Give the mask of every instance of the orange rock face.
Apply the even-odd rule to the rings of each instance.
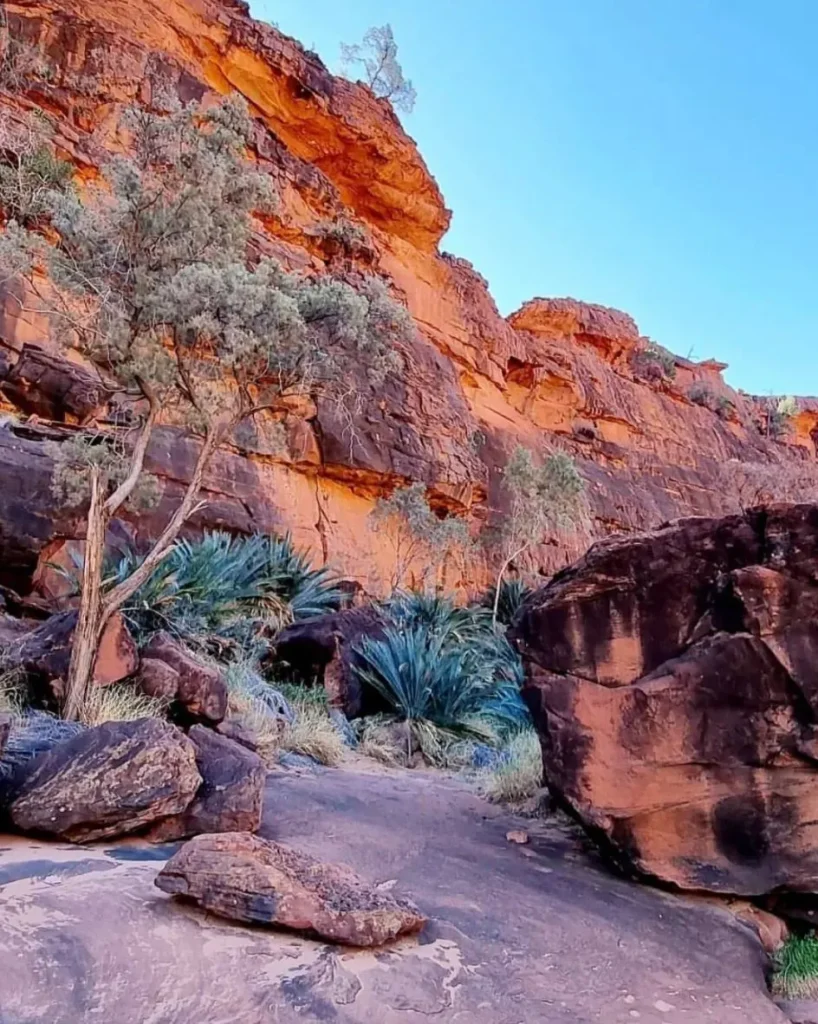
[[[316,230],[321,223],[343,215],[368,231],[367,269],[385,276],[408,305],[421,333],[406,355],[406,374],[369,395],[352,423],[342,421],[326,403],[287,414],[288,452],[278,451],[264,422],[242,433],[212,466],[205,488],[210,507],[204,522],[247,528],[291,530],[297,542],[372,592],[382,590],[394,571],[395,552],[387,532],[373,532],[368,518],[375,500],[400,482],[421,480],[434,507],[469,517],[475,534],[502,509],[501,467],[516,444],[542,451],[561,447],[576,458],[588,481],[595,533],[647,528],[681,514],[726,512],[740,501],[724,470],[741,462],[783,464],[814,460],[818,403],[802,407],[787,445],[764,437],[764,408],[723,384],[719,364],[676,360],[675,377],[658,379],[640,371],[639,358],[647,343],[627,314],[569,299],[533,299],[507,320],[500,316],[483,280],[467,262],[438,251],[450,217],[435,181],[389,106],[363,87],[332,76],[314,54],[270,27],[252,21],[242,0],[17,0],[7,5],[11,30],[40,49],[50,73],[24,96],[0,96],[6,110],[40,106],[54,118],[56,149],[76,164],[82,177],[93,176],[109,151],[125,144],[118,130],[122,110],[133,103],[160,105],[169,92],[184,101],[237,91],[246,97],[259,123],[255,157],[274,179],[281,199],[277,215],[266,219],[259,245],[295,270],[320,270],[339,256],[323,249]],[[7,289],[0,313],[0,355],[13,365],[25,342],[56,349],[43,324],[20,313],[15,288]],[[183,485],[190,463],[190,445],[168,430],[155,443],[150,466],[165,479],[165,510]],[[472,587],[484,582],[488,568],[479,552],[448,568],[446,585]],[[545,573],[577,556],[586,538],[545,542],[537,555]],[[690,401],[693,384],[713,395],[710,407]],[[29,370],[13,390],[32,402]],[[37,537],[45,542],[62,531],[38,525]],[[71,409],[51,416],[75,423]]]
[[[625,866],[683,888],[755,896],[780,889],[814,893],[818,881],[818,744],[815,733],[818,692],[818,590],[814,577],[818,548],[818,505],[781,505],[721,519],[695,518],[646,535],[603,541],[528,600],[514,629],[527,667],[526,695],[542,738],[545,776],[554,791]]]

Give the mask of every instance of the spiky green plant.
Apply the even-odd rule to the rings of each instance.
[[[272,632],[291,621],[304,619],[340,607],[341,593],[327,568],[311,568],[307,556],[296,550],[289,536],[234,536],[222,531],[213,531],[194,541],[183,539],[177,543],[172,553],[156,570],[125,607],[124,614],[139,636],[145,638],[160,629],[167,629],[189,639],[214,635],[231,638],[245,647],[262,628]],[[131,550],[124,553],[114,567],[108,581],[113,582],[128,578],[140,561],[140,556]]]
[[[818,936],[813,933],[804,936],[792,935],[775,955],[772,983],[773,994],[791,999],[804,998],[814,998],[818,993]]]
[[[526,585],[522,579],[516,577],[502,579],[497,597],[497,622],[506,626],[510,625],[525,600],[532,591],[530,587]],[[489,608],[493,606],[495,598],[495,588],[491,588],[483,595],[482,604]]]

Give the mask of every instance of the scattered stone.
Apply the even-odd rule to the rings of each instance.
[[[14,825],[21,830],[55,835],[72,842],[87,842],[136,832],[160,818],[181,813],[191,802],[202,781],[197,770],[194,745],[179,729],[159,719],[142,719],[129,722],[111,722],[83,731],[40,756],[24,781],[11,805],[10,812]]]
[[[530,839],[527,832],[520,830],[512,830],[506,833],[506,838],[508,842],[519,845],[525,845],[529,843]]]
[[[315,934],[330,941],[361,947],[378,946],[401,935],[419,931],[427,920],[409,900],[395,897],[366,883],[346,867],[323,863],[300,851],[244,833],[199,836],[184,845],[168,862],[155,881],[162,891],[192,899],[207,910],[230,919],[253,923],[261,923]]]
[[[206,833],[231,832],[255,832],[260,827],[266,769],[260,757],[239,744],[200,725],[195,725],[187,734],[195,749],[196,764],[202,782],[191,804],[182,813],[160,821],[151,828],[146,837],[153,842],[164,842]]]
[[[178,682],[174,699],[190,715],[214,724],[223,720],[227,712],[228,693],[225,681],[217,670],[199,661],[186,647],[167,632],[161,632],[152,638],[144,652],[146,659],[160,661],[178,673]],[[161,685],[170,685],[170,676],[165,675]],[[157,677],[154,673],[153,684],[158,686]]]
[[[818,1024],[818,1001],[814,1000],[808,1000],[796,999],[794,1000],[777,1000],[776,1003],[786,1017],[794,1024]]]
[[[157,658],[143,657],[140,664],[139,674],[136,680],[136,685],[142,692],[151,697],[172,701],[176,699],[178,693],[180,676],[176,670],[164,661]]]

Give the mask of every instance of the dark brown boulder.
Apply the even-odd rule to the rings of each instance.
[[[217,670],[201,662],[180,642],[167,633],[163,632],[154,636],[144,651],[145,658],[162,662],[177,673],[178,679],[174,700],[192,717],[216,724],[225,718],[227,710],[228,691],[224,680]],[[170,676],[166,674],[160,683],[156,667],[151,667],[148,686],[170,686]]]
[[[179,729],[159,719],[142,719],[129,722],[111,722],[85,731],[55,747],[39,758],[11,804],[10,814],[14,825],[21,830],[55,835],[73,842],[87,842],[136,832],[160,818],[180,813],[188,807],[202,781],[197,770],[194,745]]]
[[[73,609],[52,616],[10,648],[8,664],[18,666],[43,683],[49,683],[67,678],[77,614]],[[108,621],[104,630],[95,662],[93,678],[97,685],[104,686],[119,682],[136,672],[139,664],[137,649],[123,618],[119,613],[115,613]]]
[[[239,744],[200,725],[195,725],[188,734],[195,749],[196,766],[203,780],[193,801],[182,813],[160,821],[150,829],[147,838],[157,843],[207,833],[230,832],[255,832],[260,827],[266,769],[260,757]]]
[[[176,669],[160,659],[146,656],[141,659],[139,670],[135,685],[147,695],[153,697],[172,701],[176,699],[179,689],[180,676]]]
[[[351,719],[380,709],[375,697],[364,691],[354,670],[355,658],[354,646],[365,636],[382,636],[384,627],[383,621],[376,607],[369,605],[349,609],[296,623],[283,629],[276,640],[275,659],[284,663],[305,681],[317,680],[325,687],[330,703],[339,708]]]
[[[551,789],[626,867],[684,888],[756,895],[779,889],[817,891],[818,882],[818,506],[778,506],[718,520],[684,520],[647,535],[597,543],[582,560],[535,593],[524,606],[512,631],[526,662],[526,697],[541,735],[546,776]]]
[[[362,947],[377,946],[399,936],[419,931],[427,921],[411,901],[393,896],[366,883],[346,867],[321,862],[300,851],[244,833],[199,836],[189,842],[171,858],[156,879],[156,885],[165,892],[193,899],[207,910],[224,917],[249,923],[260,923],[316,934],[333,942]]]

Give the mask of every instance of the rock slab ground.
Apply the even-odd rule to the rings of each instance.
[[[456,783],[428,775],[324,770],[309,775],[271,775],[267,786],[262,834],[324,860],[346,863],[385,892],[408,892],[431,920],[424,932],[377,951],[352,951],[294,935],[234,924],[177,902],[154,887],[154,878],[174,849],[133,842],[113,848],[41,844],[28,839],[0,840],[0,898],[4,910],[0,941],[0,1018],[4,1024],[168,1024],[301,1024],[305,1021],[351,1024],[599,1024],[786,1024],[787,1019],[765,993],[763,957],[756,939],[727,914],[610,877],[580,849],[576,837],[553,824],[518,820],[485,804]],[[531,841],[522,846],[507,842],[506,832],[523,828]]]

